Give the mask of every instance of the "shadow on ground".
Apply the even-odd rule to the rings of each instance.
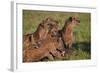
[[[78,48],[82,49],[82,50],[87,52],[90,53],[91,53],[91,43],[89,42],[78,42],[73,44],[73,48],[77,50]]]

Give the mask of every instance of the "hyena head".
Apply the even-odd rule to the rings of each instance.
[[[81,22],[80,21],[77,17],[73,16],[69,17],[68,19],[71,23],[73,25],[77,25]]]
[[[57,30],[58,26],[57,28],[58,24],[58,21],[50,17],[49,17],[44,20],[43,21],[41,24],[42,26],[49,29],[50,32],[52,28],[56,28]]]

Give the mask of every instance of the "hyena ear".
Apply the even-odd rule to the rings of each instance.
[[[44,27],[44,25],[46,21],[47,20],[42,20],[42,21],[39,25],[39,26]]]
[[[72,21],[73,17],[71,17],[73,16],[69,17],[69,21]]]
[[[76,20],[78,18],[76,16],[72,16],[72,20]]]
[[[52,20],[53,19],[49,17],[45,19],[44,22],[48,22]]]
[[[51,18],[49,17],[45,19],[47,20],[45,21],[51,21]]]
[[[71,21],[76,20],[76,17],[74,16],[70,16],[72,17],[69,17],[70,22]]]
[[[44,28],[44,27],[43,23],[40,23],[39,26]]]

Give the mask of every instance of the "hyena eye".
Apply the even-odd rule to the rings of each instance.
[[[53,27],[53,24],[49,23],[48,25],[49,27]]]
[[[48,25],[53,25],[49,23]]]

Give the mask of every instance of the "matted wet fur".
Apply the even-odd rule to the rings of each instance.
[[[41,46],[37,49],[36,50],[33,46],[33,49],[25,49],[23,53],[23,62],[27,62],[40,61],[41,59],[46,57],[50,60],[54,60],[54,56],[58,58],[62,58],[63,54],[64,56],[63,43],[61,42],[61,38],[58,38],[53,36],[53,39],[51,35],[49,36],[48,34],[48,38],[43,41],[40,42],[43,43],[39,45]],[[32,47],[31,46],[31,48],[32,48]],[[59,51],[58,52],[58,50],[59,50]]]
[[[33,34],[28,34],[24,36],[25,38],[24,44],[26,44],[23,51],[23,62],[29,62],[38,61],[42,61],[40,60],[46,57],[49,59],[47,60],[55,60],[54,56],[55,57],[63,59],[62,58],[63,55],[64,57],[65,53],[65,48],[67,53],[69,48],[70,49],[71,49],[73,41],[73,27],[77,25],[80,22],[76,17],[72,16],[73,17],[69,17],[65,22],[65,24],[63,28],[61,29],[63,30],[59,30],[58,23],[56,20],[49,18],[46,19],[41,23],[40,24],[36,31],[37,32],[31,33]],[[36,45],[35,47],[33,46]]]
[[[49,18],[48,18],[44,21],[42,21],[44,22],[40,24],[45,24],[47,26],[48,25],[49,26],[47,32],[43,32],[46,33],[46,37],[44,38],[43,39],[44,35],[42,35],[43,37],[42,36],[40,41],[38,38],[40,38],[36,36],[37,34],[36,33],[37,32],[40,33],[38,32],[40,31],[36,31],[35,33],[32,34],[28,34],[24,36],[26,37],[29,38],[24,40],[27,41],[23,43],[27,44],[27,47],[24,47],[23,52],[24,50],[23,55],[23,62],[27,62],[38,61],[45,57],[46,57],[50,60],[54,60],[54,57],[61,58],[62,58],[63,55],[64,57],[64,51],[65,53],[63,44],[61,39],[62,38],[58,36],[58,32],[59,28],[57,23],[59,23],[57,21]],[[34,43],[33,39],[37,38],[36,40],[35,43],[39,46],[38,47],[34,47],[33,43],[33,41]],[[37,30],[41,29],[39,27],[38,26]],[[37,41],[38,39],[38,42],[36,42]],[[38,34],[38,36],[40,35]]]
[[[48,33],[48,31],[49,33],[51,29],[56,27],[57,29],[58,24],[57,26],[58,22],[59,21],[57,21],[52,18],[49,17],[47,18],[40,23],[37,29],[34,33],[32,33],[24,35],[23,39],[24,37],[23,42],[24,48],[30,45],[33,45],[38,48],[38,47],[37,43],[42,40],[46,38]]]

